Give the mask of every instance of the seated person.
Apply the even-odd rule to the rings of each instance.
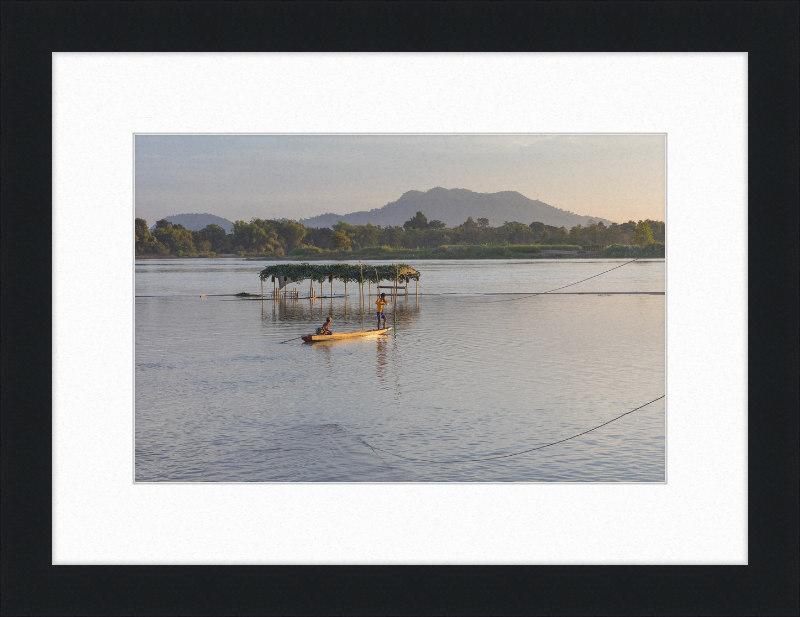
[[[328,317],[325,322],[321,327],[317,328],[316,333],[318,335],[329,335],[333,334],[330,329],[331,317]]]

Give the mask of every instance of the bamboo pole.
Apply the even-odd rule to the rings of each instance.
[[[360,269],[360,285],[359,289],[360,289],[359,293],[360,311],[362,326],[362,331],[364,328],[364,310],[363,287],[363,267],[359,261]]]

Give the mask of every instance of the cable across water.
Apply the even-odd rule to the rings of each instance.
[[[588,433],[611,423],[627,415],[645,407],[665,397],[665,394],[655,399],[630,411],[624,413],[602,424],[583,432],[564,439],[516,453],[476,459],[433,460],[410,457],[398,454],[382,448],[377,447],[365,442],[374,451],[380,451],[407,460],[418,462],[444,464],[474,462],[486,461],[512,457],[543,449],[575,438]]]
[[[649,256],[649,255],[642,255],[632,260],[624,263],[607,270],[573,283],[544,292],[539,292],[528,294],[524,294],[523,296],[515,298],[492,301],[495,302],[505,302],[523,299],[526,297],[531,297],[550,293],[572,286],[576,285],[614,270]],[[653,255],[652,251],[650,255]]]

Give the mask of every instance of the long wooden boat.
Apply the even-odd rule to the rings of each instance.
[[[330,335],[309,335],[301,337],[304,342],[314,342],[338,340],[350,338],[361,337],[371,335],[383,334],[391,330],[392,326],[386,328],[365,330],[352,332],[335,333]]]

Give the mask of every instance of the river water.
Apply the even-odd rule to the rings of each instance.
[[[304,343],[299,339],[332,315],[334,332],[374,327],[374,293],[361,311],[357,286],[333,282],[334,298],[307,300],[309,281],[296,285],[302,296],[298,301],[248,300],[213,294],[260,293],[259,269],[272,263],[231,259],[168,259],[135,261],[135,481],[158,482],[665,482],[665,398],[599,428],[580,435],[665,394],[665,261],[583,260],[408,261],[421,273],[418,298],[413,280],[409,297],[386,309],[391,335],[321,343]],[[620,265],[617,269],[551,294],[533,296],[590,277]]]

